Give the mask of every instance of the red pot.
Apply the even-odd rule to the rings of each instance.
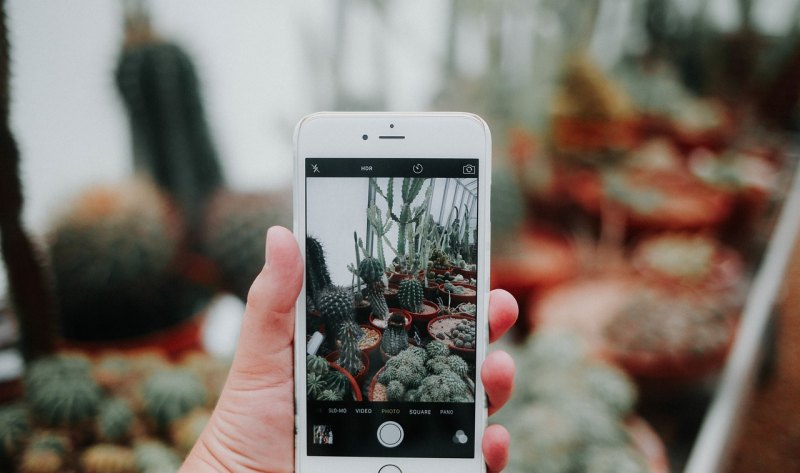
[[[351,388],[356,401],[362,401],[363,399],[361,390],[359,384],[353,376],[346,370],[340,366],[335,363],[329,361],[329,366],[344,374],[347,378],[350,383]]]
[[[407,331],[410,328],[413,320],[412,316],[401,309],[395,308],[389,308],[389,316],[393,313],[402,313],[406,320],[406,322],[404,326]],[[371,326],[383,332],[385,329],[385,325],[380,324],[377,319],[376,320],[372,314],[369,317],[369,321]]]
[[[441,284],[439,287],[439,292],[443,302],[444,303],[450,302],[449,306],[454,307],[464,302],[477,303],[477,290],[475,286],[461,283],[452,283],[453,285],[462,287],[465,289],[465,293],[459,294],[447,292],[444,288],[445,284]]]
[[[363,365],[362,370],[359,371],[354,377],[357,383],[360,384],[363,380],[369,371],[369,356],[363,351],[361,351],[361,356]],[[336,362],[339,356],[339,351],[334,351],[325,356],[326,360],[335,367],[342,369],[340,371],[346,371],[339,365]]]

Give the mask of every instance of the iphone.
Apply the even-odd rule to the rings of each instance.
[[[295,130],[294,230],[305,259],[305,283],[297,304],[295,343],[296,470],[303,473],[403,473],[441,471],[480,472],[485,470],[480,441],[486,423],[487,405],[479,374],[488,344],[489,204],[492,141],[486,123],[476,115],[461,113],[317,113],[303,118]]]

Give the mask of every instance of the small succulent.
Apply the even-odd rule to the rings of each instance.
[[[181,465],[181,458],[171,449],[159,442],[150,440],[137,443],[134,447],[134,457],[137,468],[144,473],[155,472],[177,472]]]
[[[137,473],[134,454],[130,448],[112,444],[98,444],[88,448],[81,456],[80,463],[85,473]]]
[[[203,430],[211,418],[211,413],[205,409],[196,409],[177,421],[171,426],[170,437],[174,446],[183,454],[187,454],[192,448],[199,438]]]
[[[97,432],[99,438],[109,442],[120,442],[129,438],[132,434],[135,419],[134,414],[130,406],[125,400],[117,398],[112,398],[103,402],[100,406],[97,418]]]
[[[19,454],[31,432],[31,428],[27,413],[23,405],[12,405],[0,408],[0,465],[7,464]]]
[[[81,356],[63,355],[58,355],[40,359],[32,363],[27,369],[25,376],[25,381],[26,391],[35,390],[42,386],[63,380],[78,378],[80,379],[89,378],[91,371],[91,365],[88,359]]]
[[[383,334],[383,338],[381,343],[381,347],[384,353],[389,356],[395,356],[408,347],[408,335],[405,329],[406,320],[404,315],[400,313],[394,313],[388,318],[387,327]]]
[[[154,423],[158,429],[163,429],[195,408],[203,406],[206,399],[206,390],[195,375],[185,370],[174,369],[161,371],[154,374],[146,381],[142,388],[143,404],[144,412]]]
[[[359,373],[365,368],[361,356],[361,352],[358,347],[358,340],[364,335],[360,328],[353,321],[344,325],[340,330],[339,335],[341,346],[337,363],[354,376]]]
[[[423,297],[424,293],[422,283],[415,279],[406,279],[401,282],[398,291],[398,299],[402,308],[411,312],[418,313],[423,310]]]
[[[433,358],[434,357],[445,357],[449,355],[450,351],[446,343],[436,340],[432,340],[434,341],[429,342],[425,349],[428,356]]]

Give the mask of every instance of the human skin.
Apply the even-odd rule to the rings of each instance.
[[[295,303],[302,285],[304,266],[296,240],[290,231],[281,227],[272,227],[267,233],[265,265],[250,289],[236,352],[224,389],[209,422],[181,468],[180,473],[226,472],[247,473],[281,473],[294,471],[294,409],[293,350]],[[481,370],[481,376],[488,399],[490,415],[503,406],[511,395],[515,364],[507,353],[496,351],[486,357]],[[490,342],[500,337],[516,322],[518,311],[515,299],[504,290],[492,290],[490,297],[489,312]],[[505,467],[508,459],[509,434],[503,426],[493,425],[485,429],[482,446],[488,473],[497,473]]]

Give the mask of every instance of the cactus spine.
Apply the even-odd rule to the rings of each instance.
[[[398,297],[401,307],[411,312],[418,313],[423,310],[423,296],[424,294],[421,282],[415,279],[408,279],[401,282],[398,291]]]
[[[354,323],[354,314],[353,299],[350,293],[342,288],[334,287],[329,287],[319,298],[318,306],[327,330],[336,337],[340,337],[340,332],[343,327],[349,323]]]
[[[358,341],[363,333],[356,323],[351,322],[342,327],[339,334],[341,345],[339,357],[337,363],[348,372],[354,376],[358,374],[364,367],[361,357],[361,352],[358,347]]]
[[[127,42],[120,55],[116,70],[116,84],[129,116],[136,168],[149,173],[158,184],[169,192],[179,204],[193,229],[199,228],[205,205],[211,194],[223,184],[223,174],[205,117],[198,79],[190,57],[177,45],[158,40],[151,32],[146,18],[137,18],[130,21],[127,32]]]
[[[367,284],[367,295],[371,305],[373,316],[385,320],[389,313],[388,306],[384,294],[383,278],[384,274],[384,269],[379,260],[372,257],[366,257],[358,264],[358,274]]]
[[[408,336],[405,327],[405,318],[402,314],[394,313],[388,318],[387,327],[384,332],[381,347],[384,352],[390,356],[395,356],[408,347]]]

